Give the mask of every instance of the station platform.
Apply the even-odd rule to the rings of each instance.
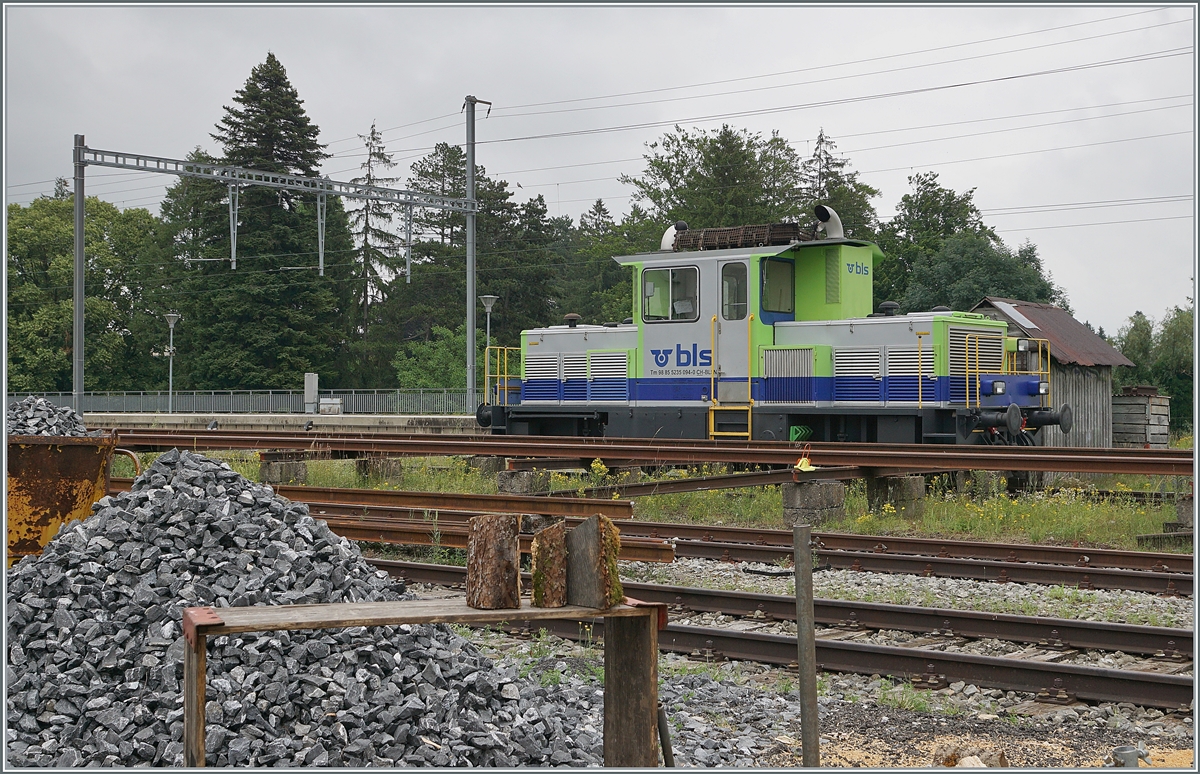
[[[472,415],[390,415],[368,414],[259,414],[243,413],[221,414],[177,413],[114,413],[84,413],[83,418],[88,429],[113,428],[203,430],[215,419],[220,429],[253,431],[290,430],[303,431],[309,421],[314,422],[314,429],[327,432],[352,433],[386,433],[448,435],[480,435],[484,433]]]

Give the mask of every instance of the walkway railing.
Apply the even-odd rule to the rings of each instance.
[[[339,404],[342,414],[474,414],[475,408],[471,403],[466,389],[412,389],[408,390],[320,390],[317,397],[325,406]],[[226,413],[305,413],[303,390],[251,390],[247,391],[174,391],[172,401],[173,413],[221,414]],[[166,391],[146,392],[86,392],[82,397],[82,412],[87,413],[167,413],[168,395]],[[72,393],[33,393],[57,405],[75,407]],[[5,406],[24,398],[32,393],[15,393],[7,396]]]

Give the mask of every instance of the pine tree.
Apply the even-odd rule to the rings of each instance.
[[[359,245],[356,271],[361,278],[361,283],[356,283],[356,308],[361,308],[361,318],[357,327],[364,335],[370,324],[370,305],[373,299],[379,300],[383,285],[381,275],[394,278],[396,271],[396,255],[401,239],[388,228],[397,214],[398,205],[386,201],[364,199],[348,214],[352,236]],[[373,121],[368,135],[360,135],[366,150],[366,159],[361,165],[364,174],[351,180],[362,185],[389,187],[400,179],[386,176],[386,171],[396,166],[391,154],[386,152],[381,135]]]

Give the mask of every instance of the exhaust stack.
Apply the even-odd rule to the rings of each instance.
[[[837,213],[831,208],[824,205],[818,205],[815,209],[815,214],[819,222],[817,229],[825,232],[826,238],[831,239],[844,239],[844,232],[841,220]]]
[[[686,231],[688,227],[687,223],[683,221],[679,221],[674,225],[667,228],[662,238],[660,245],[660,251],[673,251],[677,235],[680,232]]]

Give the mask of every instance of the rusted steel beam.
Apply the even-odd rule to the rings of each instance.
[[[381,522],[326,515],[322,517],[335,533],[352,540],[407,545],[437,545],[445,547],[465,549],[467,545],[468,529],[464,524],[446,524],[435,521],[423,522]],[[675,556],[672,544],[667,541],[621,537],[619,559],[630,561],[660,562],[671,563]],[[523,533],[520,537],[520,552],[530,554],[532,536]]]
[[[641,439],[601,442],[594,439],[504,436],[472,438],[430,437],[390,437],[367,438],[336,436],[236,434],[175,431],[137,431],[121,436],[122,446],[144,449],[180,447],[212,449],[216,448],[333,450],[427,456],[460,455],[484,455],[514,457],[582,458],[600,456],[658,463],[692,463],[715,462],[761,464],[794,464],[800,448],[779,443],[725,444],[690,440],[686,445]],[[1193,475],[1192,453],[1185,450],[1105,449],[867,444],[823,444],[809,447],[808,454],[811,464],[829,467],[849,466],[914,471],[937,469],[965,469]]]
[[[272,485],[276,493],[294,501],[305,502],[339,503],[360,506],[371,506],[420,509],[434,511],[449,510],[502,513],[537,514],[551,516],[575,516],[583,518],[599,513],[613,519],[631,520],[633,513],[633,503],[627,500],[602,500],[583,498],[546,498],[521,495],[444,493],[285,485]],[[132,484],[132,479],[113,479],[112,486],[115,491],[127,491]]]

